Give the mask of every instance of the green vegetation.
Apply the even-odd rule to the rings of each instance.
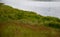
[[[47,16],[43,16],[31,11],[26,11],[17,9],[3,4],[4,3],[0,3],[0,37],[60,37],[60,19],[55,17]]]

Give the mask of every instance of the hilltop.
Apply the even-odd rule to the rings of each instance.
[[[0,27],[1,25],[0,30],[0,37],[60,37],[60,18],[48,16],[44,16],[36,13],[37,12],[30,11],[20,10],[7,5],[5,5],[2,3],[0,3]]]

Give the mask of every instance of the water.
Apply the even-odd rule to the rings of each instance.
[[[29,11],[33,11],[39,14],[46,16],[50,16],[59,17],[60,19],[60,2],[44,2],[36,1],[38,2],[34,1],[26,1],[28,0],[24,1],[16,1],[18,0],[14,1],[16,0],[9,1],[11,0],[6,0],[2,2],[4,2],[4,3],[11,6],[16,8],[25,10]]]

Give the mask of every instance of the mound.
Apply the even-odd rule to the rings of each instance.
[[[31,11],[27,11],[21,10],[11,7],[7,5],[5,5],[2,3],[0,3],[0,37],[60,37],[60,19],[55,17],[47,16],[43,16]]]

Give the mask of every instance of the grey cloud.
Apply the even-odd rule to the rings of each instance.
[[[32,0],[35,1],[60,1],[60,0]]]
[[[3,0],[0,0],[0,4],[2,1]]]
[[[50,0],[33,0],[36,1],[52,1]]]

